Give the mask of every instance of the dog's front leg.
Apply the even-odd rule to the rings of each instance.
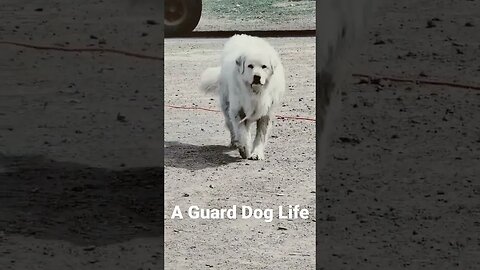
[[[249,159],[256,160],[264,160],[265,158],[264,151],[267,140],[271,127],[271,123],[270,116],[267,115],[262,117],[258,120],[257,121],[257,129],[255,139],[253,145],[253,152]]]
[[[232,124],[234,130],[235,136],[235,146],[237,147],[242,158],[245,159],[249,157],[251,153],[250,138],[250,129],[252,122],[245,118],[246,116],[242,108],[240,110],[232,115],[231,119],[233,119]]]

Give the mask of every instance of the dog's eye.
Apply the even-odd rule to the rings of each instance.
[[[262,69],[266,69],[268,67],[266,65],[262,65]]]
[[[253,65],[251,64],[247,66],[249,67],[247,68],[253,69]]]

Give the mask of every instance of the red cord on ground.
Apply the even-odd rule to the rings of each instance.
[[[15,46],[35,49],[40,50],[49,50],[69,52],[88,52],[113,53],[138,58],[154,60],[163,60],[163,57],[153,56],[125,51],[115,49],[101,48],[69,48],[49,46],[32,45],[30,44],[15,42],[4,41],[0,41],[0,44],[12,45]]]
[[[165,107],[170,108],[176,109],[193,110],[199,110],[213,112],[219,112],[221,111],[207,108],[199,107],[183,106],[165,105]],[[314,122],[316,121],[315,118],[304,117],[288,116],[276,115],[277,120],[278,119],[293,120],[297,120],[310,121]]]
[[[443,82],[426,80],[404,79],[390,77],[386,77],[382,76],[376,77],[370,75],[364,74],[355,73],[351,75],[354,77],[368,78],[370,80],[386,80],[396,82],[404,82],[422,84],[438,85],[467,89],[480,90],[480,86],[475,86],[462,84],[447,82]]]
[[[113,53],[133,57],[152,60],[162,61],[165,59],[162,57],[154,56],[120,50],[115,49],[101,48],[69,48],[50,46],[46,46],[34,45],[25,43],[6,41],[0,41],[0,44],[16,46],[35,49],[40,50],[52,50],[70,52],[88,52]],[[475,86],[448,82],[434,81],[423,80],[407,79],[402,79],[382,76],[376,77],[370,75],[355,73],[351,75],[355,77],[360,77],[367,78],[371,80],[374,79],[387,80],[395,82],[404,82],[425,84],[446,86],[467,89],[480,90],[480,86]]]
[[[45,46],[35,45],[17,42],[4,41],[0,41],[0,44],[29,48],[39,50],[49,50],[69,52],[89,52],[112,53],[124,55],[126,56],[144,59],[163,61],[163,57],[154,56],[130,52],[121,50],[104,48],[69,48],[49,46]],[[405,79],[381,76],[376,77],[365,74],[354,73],[352,76],[357,77],[367,78],[370,80],[387,80],[395,82],[404,82],[421,84],[438,85],[467,89],[480,90],[480,86],[475,86],[455,83],[425,80]],[[177,109],[200,110],[214,112],[219,112],[218,110],[208,109],[209,108],[165,105],[167,107]],[[303,117],[296,117],[276,115],[277,119],[286,119],[310,121],[315,122],[315,118]]]

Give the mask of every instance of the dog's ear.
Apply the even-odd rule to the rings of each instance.
[[[236,63],[239,73],[243,74],[245,69],[245,61],[246,57],[244,55],[240,55],[236,60]]]
[[[276,59],[271,59],[270,62],[270,68],[272,72],[272,76],[273,75],[277,66],[277,62]]]

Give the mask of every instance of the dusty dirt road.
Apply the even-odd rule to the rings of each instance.
[[[167,257],[169,265],[183,257],[178,268],[198,262],[193,269],[223,269],[215,265],[231,265],[234,261],[258,270],[262,265],[275,266],[282,260],[293,269],[305,269],[313,260],[312,246],[302,247],[302,253],[295,253],[301,243],[314,243],[307,237],[314,223],[272,223],[268,229],[263,222],[234,223],[172,223],[157,210],[163,205],[158,195],[163,172],[158,157],[162,142],[158,137],[162,128],[160,115],[163,81],[159,62],[136,60],[108,54],[46,52],[1,45],[0,54],[0,269],[157,269],[163,258],[159,251],[163,245],[161,222],[166,219],[167,246],[178,258]],[[329,163],[321,174],[319,227],[320,260],[324,269],[477,269],[480,262],[478,230],[480,217],[479,117],[480,95],[477,91],[437,86],[381,82],[382,85],[353,84],[345,91],[342,121],[336,134]],[[242,199],[256,205],[289,203],[291,198],[311,205],[313,197],[309,179],[289,178],[295,171],[306,176],[314,173],[301,163],[310,162],[306,145],[291,149],[280,144],[303,140],[312,141],[309,122],[279,121],[274,133],[277,137],[267,151],[294,154],[265,162],[264,171],[259,163],[237,161],[235,152],[224,149],[228,139],[219,114],[193,111],[184,112],[165,108],[166,116],[177,123],[165,121],[169,128],[166,149],[167,172],[172,179],[167,185],[166,205],[197,203],[225,206]],[[379,11],[380,19],[374,26],[354,72],[451,81],[479,85],[479,1],[409,0],[387,5]],[[68,47],[102,46],[112,47],[159,55],[162,41],[156,36],[158,26],[145,23],[145,17],[130,17],[110,1],[9,1],[0,2],[0,39]],[[183,76],[192,66],[182,66],[173,76],[187,79],[165,82],[173,87],[165,102],[216,107],[216,102],[193,90],[195,77]],[[308,98],[287,98],[282,114],[303,115],[311,112]],[[292,68],[290,74],[298,90],[311,87],[304,74],[295,75]],[[210,45],[199,58],[214,64],[218,45]],[[288,162],[296,166],[280,177],[269,168]],[[204,45],[199,41],[184,50],[197,52]],[[227,168],[232,172],[228,177],[214,182]],[[190,58],[178,55],[167,56],[178,58],[180,63],[188,63]],[[217,241],[208,243],[201,240],[212,237],[203,233],[213,233]],[[198,73],[205,67],[203,62],[194,64]],[[239,171],[258,177],[243,178]],[[281,42],[294,48],[296,42]],[[281,51],[288,52],[290,48],[279,45]],[[184,90],[197,96],[182,96]],[[224,226],[233,228],[226,236]],[[242,252],[255,255],[244,259]],[[297,95],[295,89],[287,92],[292,96]],[[296,188],[294,181],[305,183]],[[167,44],[175,45],[175,40],[167,40]],[[279,258],[285,252],[295,254]],[[287,64],[300,64],[290,59]]]
[[[478,269],[480,265],[479,223],[480,217],[480,92],[476,90],[383,81],[378,84],[357,84],[353,84],[344,90],[342,122],[336,133],[337,138],[332,146],[330,160],[320,177],[319,205],[322,213],[318,218],[320,255],[317,259],[321,261],[324,269]],[[378,16],[353,72],[404,78],[454,82],[480,86],[480,40],[478,36],[480,22],[478,1],[446,1],[412,0],[408,1],[386,1],[377,12]]]
[[[245,205],[263,209],[276,208],[280,205],[300,205],[310,211],[310,218],[287,221],[276,218],[271,222],[253,219],[243,220],[202,220],[186,218],[165,221],[166,269],[199,269],[210,266],[217,269],[301,269],[314,269],[315,258],[315,122],[298,120],[277,120],[266,148],[266,161],[241,160],[238,151],[227,148],[230,138],[221,113],[165,108],[165,213],[170,216],[176,204],[186,211],[192,204],[204,208],[222,208]],[[196,107],[219,109],[216,95],[207,96],[198,89],[200,75],[206,67],[218,66],[221,50],[225,39],[167,39],[165,43],[165,105]],[[279,52],[286,70],[288,89],[278,115],[291,116],[315,117],[315,38],[283,38],[267,39]]]
[[[156,269],[162,264],[163,234],[161,208],[163,204],[160,193],[163,170],[160,157],[163,141],[159,138],[162,128],[161,107],[163,79],[159,62],[105,53],[43,51],[0,44],[0,269]],[[145,24],[146,19],[155,18],[138,12],[127,12],[126,7],[106,1],[1,1],[0,6],[0,40],[69,48],[111,47],[129,51],[161,55],[161,40],[158,25]]]

